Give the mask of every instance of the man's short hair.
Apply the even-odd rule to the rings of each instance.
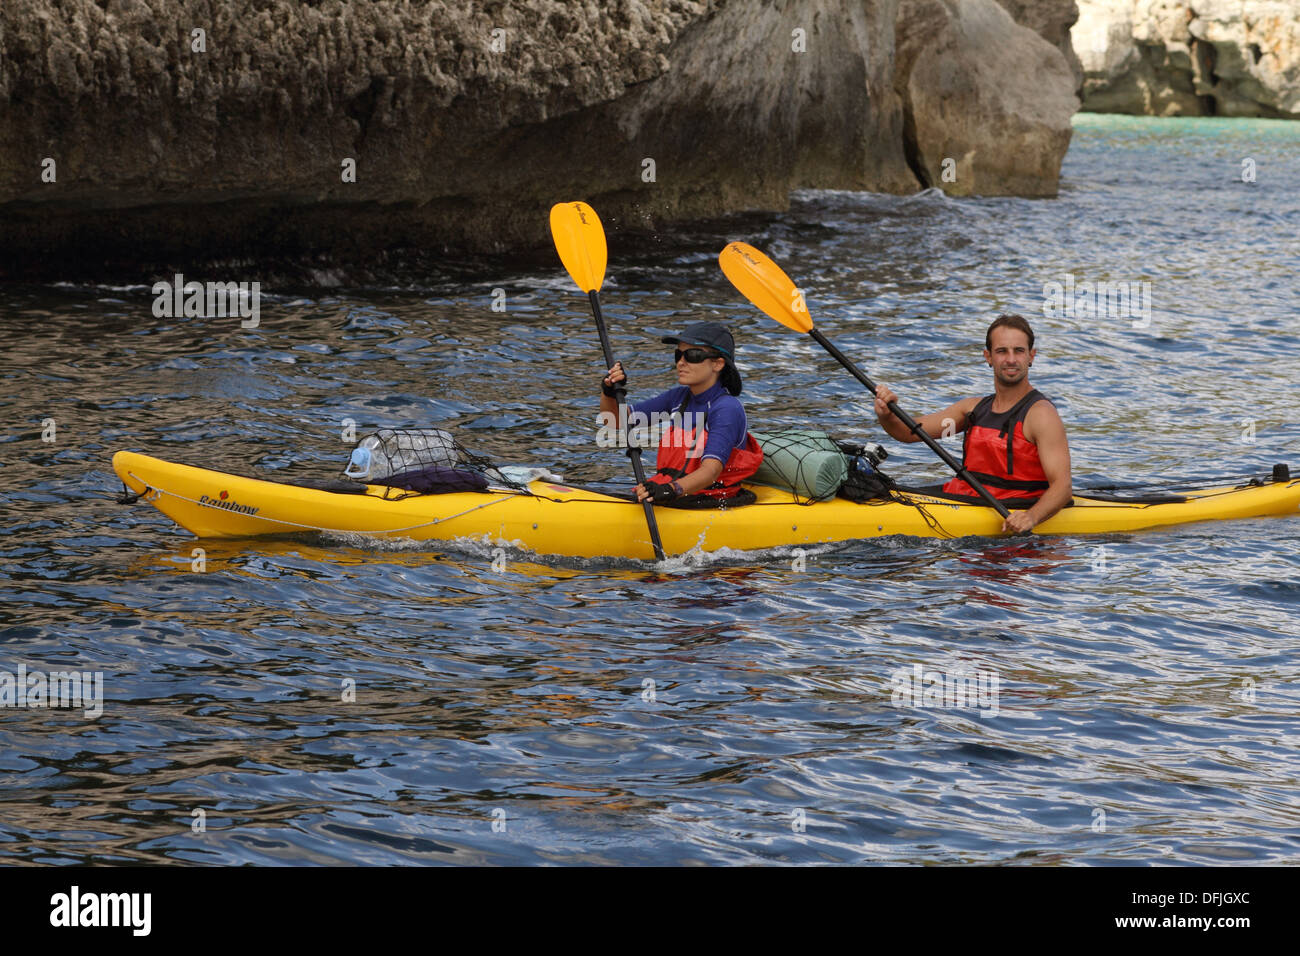
[[[1018,314],[1001,314],[993,321],[986,332],[986,349],[992,351],[991,339],[993,331],[1000,327],[1009,327],[1023,332],[1027,336],[1029,349],[1033,349],[1035,337],[1034,333],[1026,319]]]

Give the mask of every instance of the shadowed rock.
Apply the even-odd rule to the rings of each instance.
[[[546,242],[546,211],[553,202],[582,197],[594,204],[612,232],[648,230],[737,210],[784,210],[791,188],[820,187],[908,193],[927,183],[948,149],[961,157],[954,191],[1050,195],[1069,137],[1065,62],[1046,40],[1014,25],[993,0],[966,0],[976,12],[931,17],[909,0],[795,0],[779,4],[727,0],[653,0],[607,4],[467,2],[300,3],[295,0],[247,0],[195,5],[172,0],[4,0],[0,25],[0,276],[67,277],[83,274],[152,274],[213,261],[379,263],[396,250],[483,253],[536,247]],[[980,48],[996,27],[1016,37],[990,69]],[[933,119],[987,102],[994,103],[938,137]],[[902,82],[895,61],[896,26],[914,49]],[[923,53],[938,46],[964,65],[954,74]],[[907,139],[904,127],[908,109],[921,135]]]

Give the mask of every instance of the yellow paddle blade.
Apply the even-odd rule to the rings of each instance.
[[[585,292],[600,289],[607,264],[607,244],[602,225],[594,210],[584,201],[555,204],[550,211],[550,227],[556,249],[563,264],[577,285]]]
[[[793,330],[806,333],[812,331],[813,323],[801,292],[781,269],[763,253],[747,244],[733,240],[719,255],[719,262],[723,272],[736,288],[753,304],[773,319]]]

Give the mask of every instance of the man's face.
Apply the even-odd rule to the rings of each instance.
[[[985,349],[983,355],[994,371],[996,381],[1003,385],[1010,386],[1017,385],[1026,378],[1029,366],[1036,354],[1036,350],[1029,348],[1028,336],[1020,330],[1003,326],[994,330],[991,337],[992,349]]]

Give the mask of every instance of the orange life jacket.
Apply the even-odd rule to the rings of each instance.
[[[661,436],[656,463],[657,473],[647,478],[647,482],[669,483],[693,472],[701,466],[703,451],[707,442],[707,411],[696,435],[694,428],[689,431],[678,427],[676,423],[670,425]],[[763,452],[755,438],[747,432],[744,446],[733,448],[717,481],[708,487],[692,493],[722,499],[734,497],[740,490],[740,483],[750,477],[757,471],[763,459]],[[678,416],[683,414],[691,397],[689,393],[678,409]]]
[[[991,395],[981,400],[969,414],[963,445],[963,465],[996,499],[1039,498],[1050,486],[1040,461],[1037,446],[1024,437],[1023,424],[1029,410],[1039,400],[1051,401],[1035,389],[1031,391],[1007,412],[993,413],[992,407],[995,396]],[[978,495],[973,487],[960,478],[952,478],[942,488],[949,494],[973,496]]]

